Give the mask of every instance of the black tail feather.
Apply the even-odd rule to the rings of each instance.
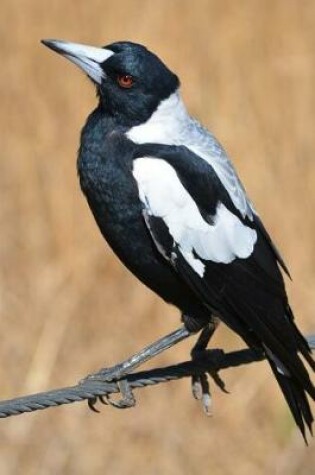
[[[286,322],[290,324],[289,328],[292,342],[292,337],[294,337],[296,344],[294,349],[285,339],[281,338],[281,331],[275,325],[276,321],[269,318],[267,314],[265,319],[255,312],[245,303],[246,312],[251,315],[251,323],[255,325],[257,334],[263,343],[264,347],[269,349],[277,358],[289,372],[295,380],[298,385],[306,391],[313,400],[315,400],[315,388],[310,378],[306,368],[298,355],[299,350],[313,369],[315,364],[308,344],[306,340],[297,328],[294,321],[283,321],[283,329]]]
[[[313,371],[315,372],[315,361],[312,356],[312,351],[307,341],[295,323],[294,315],[289,305],[288,304],[287,310],[287,314],[293,327],[295,335],[295,337],[298,349],[306,360]]]
[[[210,309],[219,308],[220,319],[241,336],[250,347],[259,347],[264,350],[276,379],[286,400],[294,419],[306,442],[306,428],[312,433],[313,417],[308,399],[308,396],[315,401],[315,387],[310,378],[307,369],[299,355],[300,352],[313,370],[315,366],[309,345],[295,324],[293,314],[287,303],[285,293],[282,300],[266,294],[261,288],[257,289],[255,281],[249,280],[241,260],[236,261],[234,269],[235,275],[233,279],[233,268],[228,270],[221,266],[216,266],[210,269],[211,264],[207,261],[207,275],[201,280],[197,274],[190,271],[188,263],[179,254],[176,263],[176,269],[190,287],[203,301]],[[241,279],[245,279],[246,287]]]
[[[268,360],[276,378],[283,394],[287,402],[293,417],[302,434],[306,444],[307,444],[306,425],[311,435],[313,435],[312,428],[312,424],[314,420],[306,393],[306,392],[299,382],[295,381],[295,379],[280,373],[275,364],[269,357]]]

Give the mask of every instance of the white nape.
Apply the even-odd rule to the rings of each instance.
[[[151,143],[155,143],[169,145],[183,145],[211,165],[223,185],[227,191],[235,207],[239,210],[243,217],[247,216],[252,221],[254,208],[249,200],[232,164],[221,145],[209,131],[205,128],[196,120],[190,117],[181,98],[179,90],[177,91],[161,102],[157,109],[145,123],[131,128],[126,134],[129,139],[138,144]]]
[[[140,125],[132,127],[127,133],[127,137],[135,143],[141,144],[146,143],[156,143],[170,145],[179,145],[181,141],[180,134],[186,124],[189,117],[187,111],[178,90],[160,103],[157,109],[147,121]]]
[[[225,264],[232,262],[236,258],[248,258],[253,251],[257,238],[256,231],[245,225],[221,203],[218,206],[211,225],[204,220],[194,200],[182,184],[174,168],[165,160],[149,157],[145,157],[134,160],[133,174],[138,185],[140,199],[147,209],[148,214],[163,219],[172,237],[177,244],[182,255],[198,275],[203,276],[205,268],[204,264],[196,255],[202,259]]]

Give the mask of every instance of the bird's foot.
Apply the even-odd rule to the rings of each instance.
[[[208,375],[212,378],[215,383],[223,392],[228,393],[224,382],[216,370],[209,370],[209,371],[196,375],[192,376],[192,391],[193,397],[197,400],[201,401],[204,412],[209,416],[212,415],[212,398]],[[200,350],[192,352],[192,360],[200,363],[200,362],[204,360],[210,363],[212,359],[214,362],[218,355],[218,351],[221,353],[221,350],[214,350]]]
[[[201,401],[203,409],[206,415],[212,415],[212,398],[208,376],[209,375],[220,388],[222,390],[226,392],[225,385],[223,381],[220,377],[217,371],[212,370],[196,375],[192,376],[192,394],[195,399]],[[193,361],[201,361],[205,359],[209,362],[209,358],[215,358],[218,350],[206,350],[207,346],[218,324],[216,320],[214,320],[206,326],[202,331],[198,339],[191,352],[191,357]]]
[[[125,376],[127,375],[128,371],[123,371],[123,364],[119,364],[109,368],[103,368],[97,372],[87,376],[80,382],[83,383],[86,381],[109,382],[116,382],[121,395],[120,399],[116,400],[112,399],[110,393],[106,394],[102,396],[98,396],[88,399],[88,405],[91,410],[95,412],[101,412],[95,407],[98,401],[106,405],[110,405],[115,408],[124,409],[135,406],[136,401],[131,388]]]
[[[210,391],[210,387],[207,374],[203,373],[204,374],[192,376],[192,392],[193,396],[196,400],[201,401],[202,406],[205,414],[209,416],[212,415],[212,396]]]
[[[207,373],[202,373],[199,375],[194,375],[191,382],[192,386],[192,392],[193,396],[196,400],[201,401],[202,406],[205,414],[209,416],[212,415],[212,399],[208,377]],[[202,331],[198,338],[198,339],[191,352],[191,357],[193,361],[199,360],[203,355],[206,350],[207,345],[213,332],[208,324]]]
[[[103,368],[97,372],[89,375],[79,382],[82,384],[89,381],[102,382],[106,383],[115,382],[119,387],[122,397],[120,400],[116,401],[111,400],[108,394],[100,398],[96,397],[89,400],[89,407],[97,412],[95,405],[98,399],[105,404],[110,404],[115,407],[122,408],[131,407],[135,405],[135,400],[130,387],[126,378],[135,368],[148,361],[158,354],[169,348],[190,336],[191,332],[184,327],[182,327],[177,330],[161,338],[119,364],[109,368]]]
[[[110,394],[106,394],[102,396],[98,396],[88,399],[88,405],[91,410],[98,413],[101,412],[95,407],[98,401],[105,405],[110,405],[113,407],[120,409],[125,409],[133,407],[136,405],[136,401],[134,395],[130,386],[126,379],[121,379],[123,380],[117,381],[117,383],[121,396],[118,400],[113,400]]]

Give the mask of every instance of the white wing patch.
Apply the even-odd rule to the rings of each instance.
[[[174,168],[166,160],[148,157],[144,157],[134,160],[133,174],[138,184],[140,199],[145,206],[149,215],[162,218],[167,226],[172,237],[177,244],[182,255],[194,270],[202,277],[205,269],[204,264],[196,255],[205,260],[210,260],[217,263],[230,263],[236,258],[248,258],[252,252],[258,236],[255,231],[241,222],[239,218],[229,211],[221,202],[218,206],[213,224],[207,223],[200,213],[197,205],[182,184]]]
[[[252,220],[254,208],[247,196],[245,191],[231,162],[222,147],[212,134],[197,121],[189,116],[178,91],[168,98],[161,102],[158,108],[146,122],[140,125],[131,128],[126,134],[129,139],[138,144],[149,143],[156,143],[168,145],[183,145],[199,156],[210,164],[228,193],[233,203],[243,216]]]

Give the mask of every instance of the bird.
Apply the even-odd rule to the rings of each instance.
[[[294,420],[306,441],[307,428],[312,435],[313,417],[309,399],[315,400],[315,388],[310,378],[306,363],[314,372],[315,364],[309,345],[297,326],[286,292],[284,274],[290,275],[287,267],[248,196],[228,155],[214,135],[189,114],[182,99],[179,79],[158,56],[142,45],[129,41],[118,41],[101,48],[65,41],[48,39],[41,43],[80,67],[96,87],[97,105],[88,117],[81,133],[77,164],[80,185],[102,235],[123,264],[146,286],[181,312],[183,327],[149,346],[110,371],[105,369],[94,376],[110,380],[121,378],[138,365],[188,336],[201,332],[195,350],[204,350],[220,321],[241,337],[250,348],[263,353],[291,411]],[[205,381],[202,376],[194,381],[206,396]],[[125,406],[133,402],[129,390],[128,397]]]

